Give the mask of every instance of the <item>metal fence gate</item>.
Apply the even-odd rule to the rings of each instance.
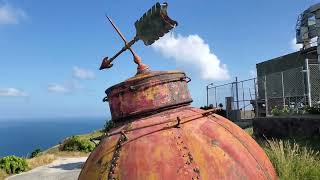
[[[233,120],[246,119],[251,119],[255,117],[255,112],[252,105],[251,106],[251,101],[256,99],[257,95],[256,78],[253,78],[240,81],[236,78],[234,82],[224,84],[220,85],[209,84],[207,87],[207,106],[212,106],[218,108],[220,104],[227,109],[230,109],[235,116]],[[227,107],[228,98],[230,103],[230,107]]]

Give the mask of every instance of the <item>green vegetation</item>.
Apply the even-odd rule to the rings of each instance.
[[[200,109],[205,110],[213,109],[213,106],[202,106],[204,107],[200,107]]]
[[[106,120],[106,123],[105,123],[103,131],[107,133],[108,132],[113,128],[115,127],[115,123],[111,120]]]
[[[307,107],[306,109],[306,113],[307,112],[310,114],[320,114],[320,105],[318,105],[311,107]]]
[[[320,104],[316,104],[318,105],[314,105],[313,107],[307,106],[303,108],[294,108],[286,106],[285,107],[281,109],[276,106],[271,110],[271,114],[274,116],[283,116],[294,115],[311,114],[320,114]]]
[[[46,150],[41,153],[40,157],[43,155],[50,154],[54,155],[58,157],[73,157],[88,156],[88,153],[90,152],[78,151],[61,151],[61,146],[64,142],[63,143],[52,147]],[[102,130],[97,130],[95,131],[87,134],[77,135],[77,136],[80,140],[89,141],[90,141],[91,138],[94,138],[103,135],[103,134]],[[93,145],[95,144],[93,143],[89,142]]]
[[[253,136],[253,128],[251,127],[249,128],[243,129],[251,136]]]
[[[30,158],[32,158],[37,157],[41,151],[40,149],[36,149],[31,153]]]
[[[269,140],[263,139],[257,139],[257,141],[260,145],[265,151],[273,165],[278,175],[279,179],[286,180],[295,180],[302,179],[306,180],[311,179],[320,179],[320,153],[319,155],[320,147],[320,137],[314,137],[310,138],[302,137],[294,137],[296,138],[278,139]],[[244,130],[250,135],[253,136],[253,128],[248,128]]]
[[[280,116],[282,112],[276,105],[271,111],[271,114],[274,116]]]
[[[15,156],[7,156],[0,159],[0,169],[1,169],[5,170],[7,174],[15,174],[26,171],[28,169],[28,165],[27,164],[26,159]]]
[[[276,106],[271,110],[271,114],[274,116],[282,116],[297,115],[301,115],[306,113],[306,109],[302,109],[294,108],[286,106],[285,107],[281,109]]]
[[[301,179],[320,179],[320,163],[319,152],[315,151],[310,148],[303,146],[298,145],[300,144],[294,143],[289,142],[291,141],[273,140],[267,140],[266,145],[265,143],[264,149],[275,168],[280,179],[286,180]]]
[[[96,147],[95,146],[92,142],[88,141],[90,140],[82,139],[78,136],[73,136],[71,137],[66,139],[60,146],[60,150],[63,151],[79,151],[88,153],[89,152],[94,151],[92,150]]]

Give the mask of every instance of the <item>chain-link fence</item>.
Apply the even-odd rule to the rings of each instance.
[[[306,104],[307,101],[305,89],[306,86],[305,81],[305,77],[303,67],[291,69],[284,71],[270,74],[265,76],[264,79],[265,83],[263,88],[265,92],[266,106],[269,115],[273,108],[277,107],[281,109],[286,106],[295,107],[297,108]]]
[[[228,118],[232,120],[249,119],[262,116],[271,115],[271,111],[276,107],[279,109],[283,109],[284,107],[288,107],[296,109],[302,109],[306,106],[312,106],[320,102],[320,70],[318,64],[309,64],[307,59],[304,66],[288,69],[284,71],[276,72],[250,79],[239,81],[237,79],[233,82],[221,85],[208,84],[207,89],[207,106],[211,106],[219,108],[219,103],[226,109]]]
[[[318,64],[308,64],[306,61],[306,66],[302,67],[294,68],[279,72],[277,72],[262,76],[258,76],[258,87],[259,95],[258,99],[262,99],[265,104],[265,110],[267,115],[271,114],[272,109],[276,107],[280,109],[287,107],[296,109],[300,109],[306,106],[312,106],[320,101],[320,73]]]
[[[256,83],[256,78],[249,79],[241,81],[239,81],[237,79],[233,82],[229,83],[220,85],[211,84],[207,86],[207,106],[212,106],[218,108],[223,107],[226,109],[228,118],[235,121],[241,119],[251,119],[255,117],[255,113],[254,108],[251,103],[256,99],[256,94],[257,90]]]
[[[310,77],[310,85],[311,93],[310,91],[311,100],[311,104],[315,104],[319,103],[320,99],[320,73],[318,64],[311,64],[309,65]]]

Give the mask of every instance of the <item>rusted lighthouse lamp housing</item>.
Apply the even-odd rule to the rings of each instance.
[[[139,20],[135,24],[137,32],[135,38],[128,44],[122,35],[120,35],[126,43],[120,54],[129,48],[138,66],[138,72],[134,77],[111,87],[106,90],[107,97],[103,99],[109,103],[113,121],[116,125],[100,142],[94,151],[89,156],[79,176],[79,180],[112,179],[137,180],[152,179],[166,179],[170,180],[191,179],[276,179],[276,175],[272,165],[263,150],[247,133],[227,119],[215,114],[213,110],[206,111],[188,106],[192,101],[187,84],[190,80],[182,71],[150,71],[146,65],[142,65],[130,46],[140,39],[148,46],[178,24],[167,16],[167,4],[161,4],[157,3]],[[100,69],[111,67],[111,63],[115,58],[105,58]],[[110,19],[109,19],[119,34],[121,34]]]

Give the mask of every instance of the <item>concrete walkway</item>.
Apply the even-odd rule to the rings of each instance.
[[[77,180],[82,167],[87,158],[88,157],[82,157],[78,158],[59,158],[51,163],[47,165],[38,167],[30,171],[26,172],[16,175],[8,177],[7,180]]]

